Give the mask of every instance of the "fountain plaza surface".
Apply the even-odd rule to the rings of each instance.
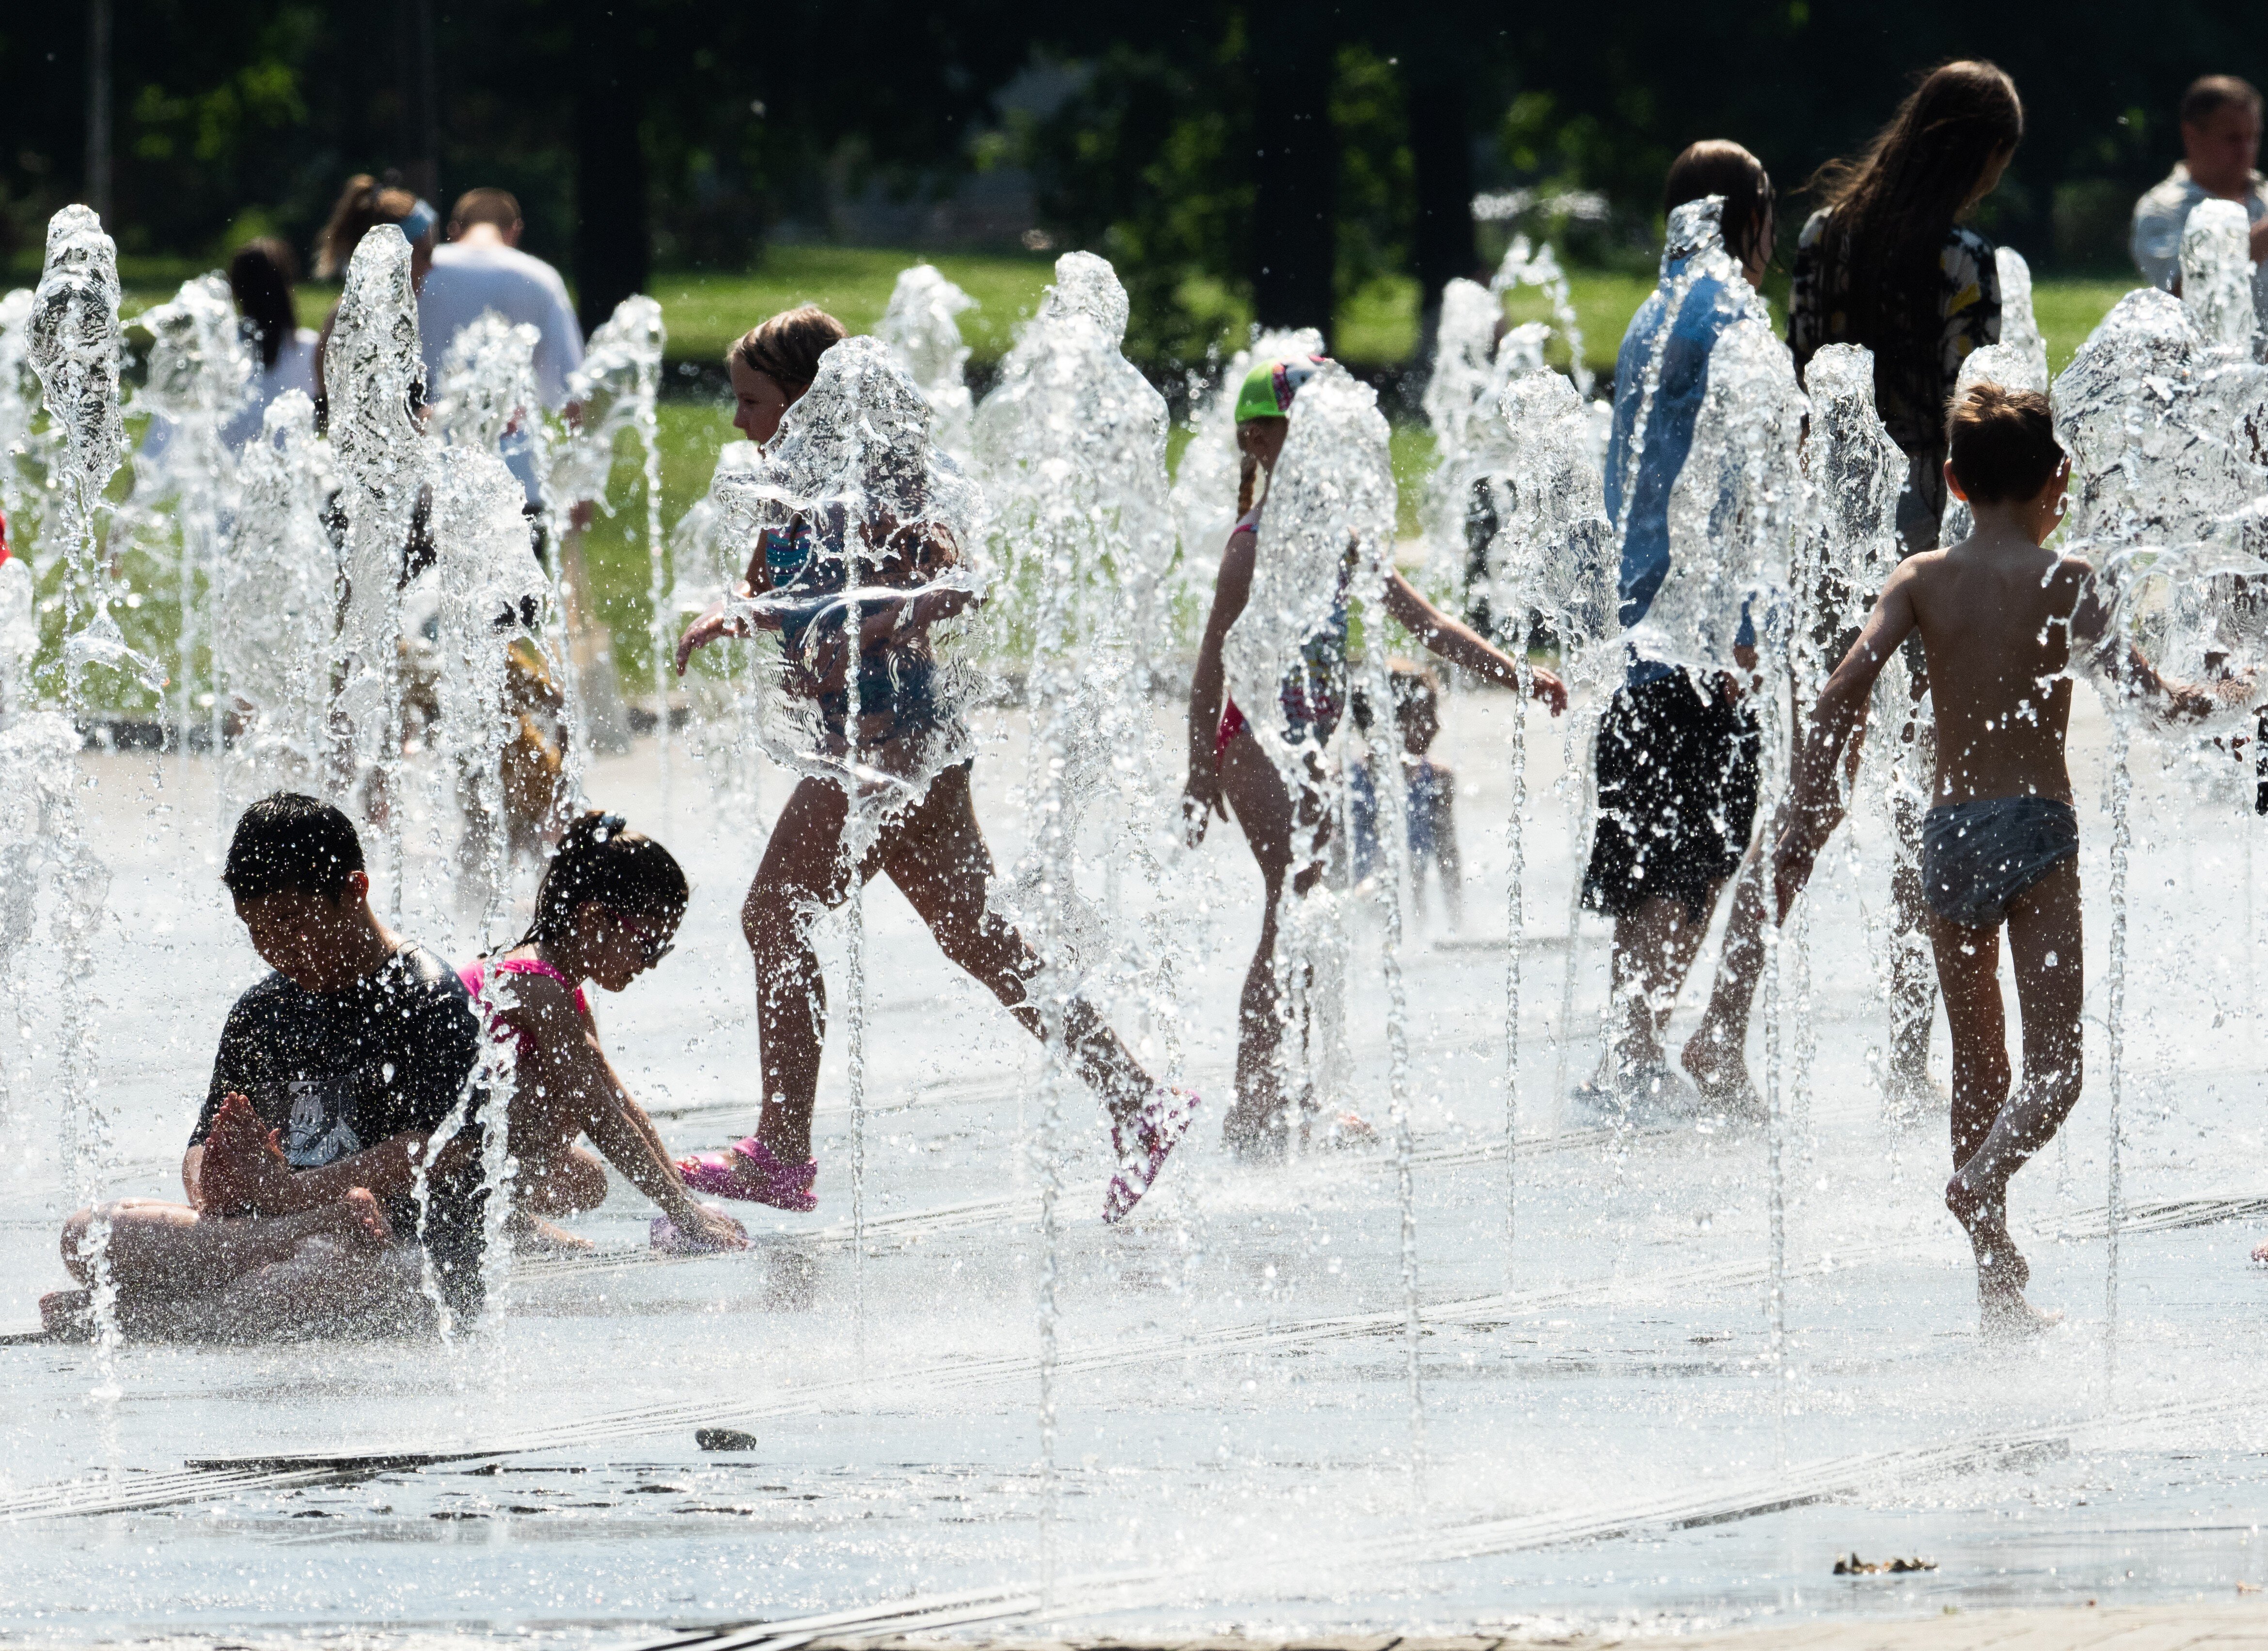
[[[597,1248],[572,1259],[520,1259],[488,1319],[452,1343],[123,1346],[107,1383],[94,1348],[23,1341],[0,1347],[0,1633],[10,1644],[535,1641],[636,1645],[681,1626],[769,1620],[739,1644],[932,1629],[1168,1644],[1226,1633],[1381,1647],[1420,1631],[1494,1639],[1815,1625],[1772,1645],[2004,1644],[2005,1639],[1834,1638],[1829,1626],[2007,1608],[2088,1603],[2139,1634],[2242,1631],[2220,1607],[2268,1577],[2258,1410],[2263,1058],[2248,772],[2186,766],[2193,741],[2136,742],[2116,1343],[2106,1333],[2106,1101],[2101,1071],[2107,726],[2091,691],[2076,696],[2073,752],[2088,908],[2090,1081],[2062,1137],[2013,1183],[2036,1302],[2067,1316],[2033,1345],[1980,1343],[1969,1247],[1939,1201],[1948,1165],[1943,1117],[1886,1122],[1871,1060],[1886,1038],[1870,918],[1886,906],[1886,838],[1874,810],[1854,812],[1858,854],[1831,850],[1812,897],[1809,997],[1784,1015],[1816,1041],[1808,1086],[1787,1093],[1785,1346],[1771,1332],[1767,1142],[1760,1126],[1683,1116],[1616,1121],[1565,1097],[1598,1061],[1606,946],[1595,919],[1575,926],[1573,1013],[1560,1052],[1572,858],[1560,727],[1531,711],[1515,1227],[1507,1247],[1503,933],[1508,696],[1454,696],[1437,755],[1459,768],[1468,911],[1453,935],[1431,905],[1406,941],[1418,1361],[1414,1388],[1390,1144],[1242,1166],[1219,1144],[1239,983],[1258,923],[1257,879],[1230,827],[1119,896],[1175,937],[1174,1013],[1120,1024],[1206,1096],[1199,1125],[1126,1227],[1099,1222],[1107,1147],[1099,1107],[1065,1095],[1060,1241],[1051,1258],[1040,1226],[1042,1063],[1005,1013],[944,962],[895,890],[870,897],[864,1252],[854,1242],[837,924],[821,930],[838,999],[819,1113],[820,1212],[751,1214],[748,1254],[658,1260],[632,1191],[570,1225]],[[83,817],[114,875],[88,981],[120,1194],[178,1196],[177,1166],[226,1006],[260,970],[218,888],[217,807],[202,758],[91,755]],[[737,906],[785,784],[768,771],[753,812],[683,762],[665,821],[651,750],[594,762],[588,794],[671,843],[695,879],[696,900],[671,959],[599,1011],[610,1051],[675,1150],[718,1146],[754,1124],[757,1044]],[[55,1039],[13,1050],[0,1220],[0,1323],[27,1331],[60,1267]],[[1357,894],[1344,1021],[1355,1061],[1344,1102],[1386,1123],[1376,903]],[[1004,866],[1022,853],[1023,712],[979,713],[978,807]],[[1039,1286],[1057,1266],[1052,1473],[1043,1440]],[[431,896],[407,900],[409,932],[446,937],[460,921]],[[1933,1562],[1906,1574],[1833,1575],[1852,1551]],[[2051,1618],[2022,1643],[2098,1643]],[[1673,1026],[1673,1049],[1697,1012],[1697,978]],[[1178,710],[1152,710],[1169,750]]]

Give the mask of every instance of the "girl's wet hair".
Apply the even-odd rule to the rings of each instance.
[[[663,845],[642,833],[630,829],[622,816],[592,809],[578,816],[566,829],[538,888],[533,924],[520,944],[553,944],[569,936],[578,910],[585,903],[596,903],[620,916],[674,924],[682,915],[689,901],[689,885],[679,864]]]
[[[735,363],[771,378],[792,398],[809,387],[817,374],[821,356],[848,335],[841,322],[815,306],[807,305],[773,315],[742,336],[727,353],[727,365]]]

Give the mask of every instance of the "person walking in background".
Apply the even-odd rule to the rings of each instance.
[[[2256,313],[2268,330],[2268,183],[2257,168],[2263,126],[2263,96],[2250,83],[2233,76],[2212,75],[2195,80],[2186,91],[2178,107],[2183,156],[2165,179],[2139,197],[2133,211],[2131,246],[2133,261],[2146,280],[2168,291],[2179,292],[2180,240],[2190,212],[2201,200],[2224,199],[2242,204],[2251,223],[2250,245]]]
[[[312,398],[315,395],[316,331],[298,326],[293,289],[298,274],[298,262],[287,242],[265,237],[246,242],[234,253],[228,269],[229,284],[256,363],[250,399],[224,429],[224,438],[232,448],[239,448],[259,434],[267,407],[285,390],[297,389]]]
[[[239,246],[231,261],[227,276],[244,335],[255,361],[247,399],[221,429],[222,439],[232,450],[239,450],[259,435],[267,408],[281,393],[293,388],[315,398],[319,335],[298,325],[293,290],[298,272],[297,260],[285,241],[261,237]],[[166,451],[172,439],[172,420],[154,414],[139,452],[143,458],[155,461]]]
[[[491,310],[510,322],[534,327],[538,335],[533,361],[537,393],[546,410],[558,412],[568,404],[568,378],[583,363],[584,340],[563,281],[555,267],[518,247],[525,227],[516,197],[498,188],[479,188],[460,195],[447,222],[447,240],[432,254],[432,270],[418,291],[419,328],[430,397],[438,392],[444,360],[458,333]],[[505,436],[502,451],[507,464],[522,483],[531,509],[541,502],[530,432],[521,428]]]
[[[1679,1087],[1663,1058],[1660,1038],[1670,1009],[1697,956],[1724,884],[1747,851],[1757,802],[1759,731],[1731,674],[1700,675],[1631,648],[1624,685],[1616,690],[1598,732],[1595,763],[1600,811],[1581,893],[1584,905],[1613,919],[1612,980],[1618,1009],[1602,1073],[1583,1093],[1618,1111],[1670,1100]],[[1664,212],[1718,196],[1723,243],[1746,280],[1699,274],[1669,307],[1705,244],[1680,240],[1675,225],[1660,260],[1660,287],[1633,314],[1617,355],[1613,424],[1605,468],[1607,516],[1621,527],[1619,621],[1625,631],[1642,624],[1671,570],[1668,503],[1690,449],[1714,346],[1727,329],[1742,321],[1769,328],[1770,315],[1752,288],[1770,262],[1775,227],[1772,184],[1761,163],[1741,144],[1714,139],[1692,145],[1676,158],[1665,181]],[[1755,661],[1753,634],[1744,623],[1734,654],[1745,668]],[[1649,365],[1659,355],[1659,380],[1649,392]]]
[[[412,249],[411,275],[413,288],[422,289],[432,267],[438,217],[434,208],[406,188],[366,174],[357,174],[346,182],[317,245],[316,276],[324,281],[342,278],[364,236],[381,223],[397,225]],[[338,312],[335,303],[326,319],[316,346],[313,372],[319,426],[328,423],[323,360]]]
[[[1824,202],[1803,226],[1794,259],[1787,334],[1800,375],[1820,348],[1833,342],[1865,346],[1874,354],[1877,411],[1910,467],[1896,518],[1904,556],[1936,548],[1946,498],[1947,409],[1962,363],[1974,350],[2000,340],[2000,296],[1993,244],[1960,221],[1996,188],[2023,134],[2023,109],[2014,81],[1988,61],[1953,61],[1929,72],[1858,158],[1831,162],[1814,175],[1812,188]],[[1936,996],[1918,873],[1923,787],[1933,760],[1929,720],[1918,714],[1893,732],[1906,767],[1890,789],[1894,846],[1890,1045],[1886,1097],[1894,1114],[1944,1109],[1948,1095],[1929,1078],[1926,1061]],[[1907,652],[1914,701],[1927,693],[1926,667],[1918,648]],[[1754,990],[1754,970],[1744,974],[1743,999]]]

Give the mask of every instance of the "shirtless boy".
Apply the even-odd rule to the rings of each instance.
[[[2067,469],[2044,396],[1979,384],[1951,411],[1947,483],[1973,510],[1975,531],[1958,545],[1908,558],[1891,577],[1859,637],[1822,689],[1775,858],[1777,905],[1782,920],[1843,810],[1837,778],[1877,673],[1910,632],[1919,630],[1936,706],[1939,755],[1932,808],[1925,818],[1923,871],[1933,945],[1953,1040],[1952,1155],[1955,1169],[1945,1198],[1975,1249],[1982,1324],[1987,1334],[2013,1334],[2052,1323],[2023,1298],[2029,1271],[2006,1226],[2006,1188],[2014,1173],[2054,1136],[2081,1088],[2081,920],[2076,821],[2066,760],[2073,642],[2129,696],[2158,699],[2166,715],[2197,716],[2212,707],[2211,696],[2161,680],[2137,652],[2117,650],[2089,564],[2042,548],[2061,518]],[[2013,1093],[1997,965],[2002,925],[2007,927],[2022,1021],[2023,1083]]]
[[[223,875],[255,952],[274,969],[239,997],[225,1024],[207,1096],[181,1167],[186,1204],[134,1198],[72,1215],[63,1235],[63,1261],[83,1285],[92,1285],[95,1225],[108,1223],[107,1258],[122,1323],[129,1330],[240,1338],[423,1328],[415,1176],[429,1137],[455,1105],[475,1058],[478,1028],[465,987],[445,962],[384,929],[371,910],[360,840],[343,813],[313,798],[281,792],[251,805],[237,825]],[[481,1224],[475,1131],[463,1131],[437,1158],[423,1239],[453,1310],[477,1305]],[[43,1300],[43,1316],[57,1332],[85,1328],[89,1293],[72,1290]]]

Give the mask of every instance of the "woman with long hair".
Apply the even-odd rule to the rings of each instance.
[[[2023,135],[2023,106],[2012,78],[1991,62],[1962,59],[1930,70],[1860,155],[1823,166],[1811,181],[1821,204],[1802,229],[1793,265],[1787,336],[1800,375],[1818,349],[1832,342],[1863,345],[1874,354],[1877,412],[1910,466],[1896,520],[1906,556],[1936,548],[1946,498],[1947,410],[1962,362],[1975,350],[2000,340],[2001,299],[1993,244],[1962,220],[1996,188]],[[1887,1083],[1892,1109],[1901,1113],[1950,1104],[1926,1070],[1935,989],[1919,876],[1919,797],[1931,758],[1927,719],[1919,718],[1900,747],[1916,766],[1917,784],[1893,792],[1892,1036]],[[1908,660],[1917,702],[1927,690],[1918,653]],[[1726,1017],[1728,1026],[1745,1027],[1745,1013]]]
[[[1814,175],[1812,189],[1822,202],[1800,232],[1793,266],[1787,335],[1800,373],[1821,347],[1832,342],[1863,345],[1874,356],[1878,411],[1911,464],[1908,490],[1900,505],[1899,525],[1908,553],[1934,547],[1945,498],[1946,409],[1963,360],[1975,349],[1999,341],[2000,297],[1992,243],[1961,221],[1996,187],[2023,135],[2023,109],[2014,81],[1990,62],[1957,60],[1929,72],[1860,156],[1830,162]]]

